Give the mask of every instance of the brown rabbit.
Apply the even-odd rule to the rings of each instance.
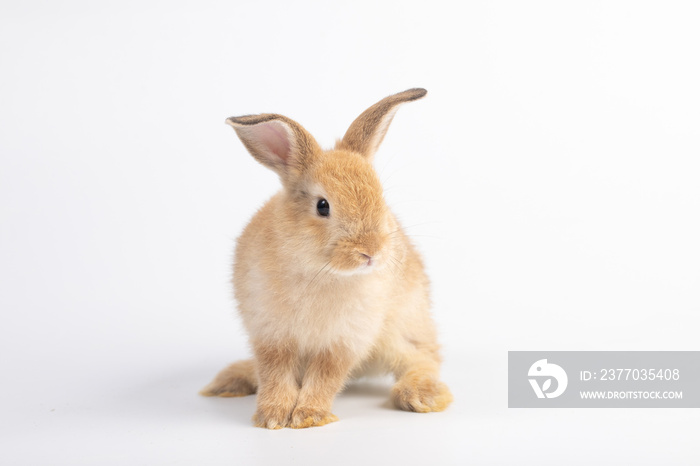
[[[393,373],[397,379],[391,394],[398,409],[420,412],[442,411],[452,402],[452,394],[439,379],[439,347],[430,313],[429,284],[420,257],[385,203],[381,185],[371,161],[399,105],[425,96],[425,89],[412,89],[385,98],[359,115],[333,150],[324,151],[301,125],[282,115],[266,114],[232,117],[227,120],[254,158],[280,175],[283,188],[258,211],[237,241],[233,281],[236,298],[255,358],[238,362],[224,369],[201,393],[207,396],[244,396],[257,392],[256,426],[270,428],[319,426],[338,420],[331,412],[332,400],[350,378],[369,373]]]

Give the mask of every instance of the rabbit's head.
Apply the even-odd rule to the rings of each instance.
[[[301,125],[283,115],[267,114],[232,117],[227,120],[254,158],[278,174],[284,187],[280,200],[271,216],[265,220],[268,224],[264,234],[271,235],[270,243],[294,257],[300,268],[343,274],[369,273],[386,265],[401,260],[405,240],[396,221],[385,203],[381,184],[372,164],[372,158],[384,136],[399,104],[421,98],[427,93],[424,89],[412,89],[385,98],[362,113],[352,124],[333,150],[323,151],[315,140]]]

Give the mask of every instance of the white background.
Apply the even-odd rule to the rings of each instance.
[[[0,3],[0,461],[3,465],[379,464],[697,464],[700,411],[692,409],[604,410],[519,410],[507,408],[507,350],[697,350],[700,307],[700,60],[700,12],[694,2],[362,2],[174,2],[121,2],[5,2]],[[412,87],[428,88],[427,98],[401,107],[375,160],[390,202],[424,254],[434,286],[434,311],[444,349],[444,376],[456,399],[445,413],[423,415],[392,410],[386,402],[391,381],[375,380],[353,385],[334,402],[340,422],[316,429],[271,431],[251,427],[255,398],[207,399],[196,394],[226,363],[249,355],[229,286],[233,241],[252,214],[280,185],[274,174],[255,163],[223,120],[232,115],[275,111],[296,119],[328,147],[361,111],[384,96]]]

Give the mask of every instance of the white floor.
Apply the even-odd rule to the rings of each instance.
[[[0,462],[4,465],[116,465],[321,464],[520,464],[524,465],[581,464],[692,465],[700,460],[697,439],[700,411],[689,409],[588,409],[520,410],[507,408],[504,353],[478,353],[451,358],[445,368],[445,378],[454,392],[456,401],[446,412],[430,414],[407,413],[393,409],[387,402],[390,380],[362,380],[350,386],[335,402],[334,411],[341,421],[319,428],[272,431],[252,427],[250,418],[254,410],[255,397],[216,399],[200,397],[195,393],[222,364],[221,355],[204,351],[186,356],[173,350],[174,359],[148,355],[107,368],[94,358],[77,359],[44,377],[4,378]]]

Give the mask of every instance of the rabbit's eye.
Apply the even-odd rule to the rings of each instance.
[[[329,216],[330,210],[330,206],[327,200],[325,199],[320,199],[317,203],[317,211],[319,215],[325,217]]]

